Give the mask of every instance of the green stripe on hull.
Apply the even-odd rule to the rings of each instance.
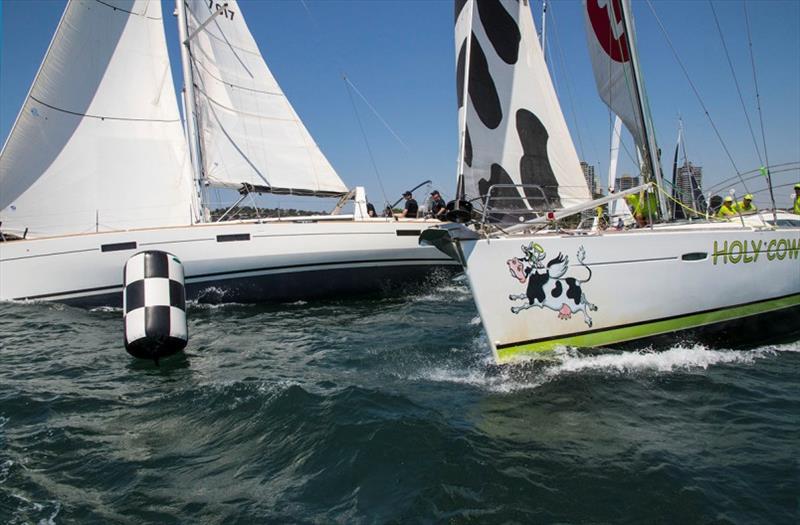
[[[632,325],[583,334],[571,335],[566,337],[528,343],[497,349],[498,360],[502,363],[510,361],[524,354],[550,351],[560,346],[585,347],[603,346],[709,325],[720,322],[728,321],[792,307],[800,306],[800,293],[787,297],[718,310]]]

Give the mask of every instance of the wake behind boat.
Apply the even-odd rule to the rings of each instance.
[[[590,48],[600,95],[631,132],[641,155],[647,184],[592,201],[550,79],[527,2],[506,1],[494,2],[456,2],[456,38],[460,128],[462,140],[458,185],[460,198],[481,203],[482,215],[469,226],[455,224],[423,232],[419,242],[438,247],[463,265],[496,360],[504,362],[561,346],[594,347],[661,337],[674,339],[686,337],[717,343],[724,337],[740,342],[753,335],[763,340],[800,328],[800,216],[774,210],[748,215],[739,213],[725,219],[670,221],[655,138],[638,66],[629,1],[585,2]],[[629,196],[643,205],[650,226],[634,229],[575,228],[562,220]]]
[[[188,297],[235,301],[281,301],[377,292],[426,280],[435,269],[454,269],[458,265],[432,248],[416,246],[416,235],[439,221],[369,217],[363,188],[348,189],[311,137],[268,68],[235,0],[219,5],[202,0],[176,1],[184,83],[185,127],[178,110],[164,32],[161,3],[142,0],[70,0],[0,156],[0,235],[6,242],[0,242],[0,300],[42,299],[97,305],[121,302],[122,266],[130,256],[144,249],[167,250],[185,265]],[[244,197],[265,193],[339,198],[335,214],[272,220],[211,222],[208,206],[210,188],[237,190]],[[338,213],[346,202],[352,203],[352,214]]]

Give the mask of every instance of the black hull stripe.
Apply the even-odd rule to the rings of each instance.
[[[369,265],[394,262],[400,262],[408,264],[428,264],[437,263],[443,266],[458,266],[457,262],[445,259],[392,259],[357,261],[347,261],[331,263],[323,263],[305,264],[258,268],[241,270],[194,275],[187,275],[185,279],[187,284],[191,284],[198,279],[210,277],[225,277],[232,278],[238,275],[256,272],[266,272],[280,270],[295,269],[315,267],[335,268],[339,266],[347,266],[355,264],[365,264]],[[106,291],[111,292],[122,291],[122,284],[108,286],[64,291],[52,293],[19,297],[11,300],[18,301],[44,299],[68,295],[85,294]],[[389,267],[394,265],[385,265]]]
[[[590,330],[558,335],[553,337],[549,337],[525,340],[496,346],[497,350],[513,347],[530,344],[546,342],[547,341],[587,335],[612,330],[628,328],[639,325],[661,322],[677,319],[691,315],[701,315],[720,311],[778,300],[799,295],[796,293],[786,295],[774,297],[766,299],[711,309],[654,319],[650,319],[642,321]]]
[[[100,251],[100,248],[91,248],[87,249],[75,250],[60,252],[55,252],[43,254],[33,255],[28,255],[20,257],[16,257],[3,259],[0,259],[0,263],[10,261],[29,259],[52,256],[64,255],[80,253],[84,253]]]

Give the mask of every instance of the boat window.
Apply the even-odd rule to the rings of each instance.
[[[242,241],[246,241],[250,240],[250,234],[239,234],[217,235],[216,238],[217,242],[227,242]]]
[[[774,221],[768,221],[768,223],[772,225],[776,225],[779,227],[800,227],[800,220],[790,219],[779,219],[776,224]]]
[[[399,236],[418,236],[421,234],[421,230],[396,230],[396,235]]]
[[[681,255],[682,260],[687,261],[694,261],[703,260],[707,258],[708,254],[705,252],[692,252]]]
[[[137,249],[137,242],[131,241],[132,242],[127,242],[107,244],[101,245],[101,252],[108,252],[128,250],[133,250]]]

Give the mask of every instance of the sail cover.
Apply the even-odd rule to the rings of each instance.
[[[347,188],[313,140],[268,68],[235,0],[226,0],[227,6],[211,19],[223,3],[209,0],[187,0],[187,19],[195,94],[204,176],[214,186],[240,188],[247,184],[263,191],[321,195],[347,193]]]
[[[191,172],[167,54],[160,2],[141,0],[70,0],[42,64],[0,156],[0,218],[4,231],[28,229],[30,235],[48,235],[184,224],[191,222]]]
[[[645,139],[642,124],[642,118],[637,96],[632,58],[633,43],[626,31],[621,3],[625,1],[630,13],[629,0],[584,0],[587,42],[599,95],[606,104],[622,121],[633,137],[640,151],[644,151]]]
[[[497,184],[515,184],[536,185],[541,188],[508,189],[493,193],[508,198],[519,195],[523,206],[530,208],[541,207],[541,194],[543,190],[552,208],[571,206],[591,199],[588,188],[539,44],[528,0],[457,0],[455,7],[455,40],[457,60],[457,82],[461,144],[459,175],[459,195],[470,199],[486,195],[491,186]]]

